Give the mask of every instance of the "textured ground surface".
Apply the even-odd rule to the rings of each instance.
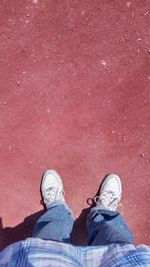
[[[100,0],[73,0],[1,0],[0,5],[0,136],[0,214],[2,218],[3,236],[2,244],[11,242],[10,239],[17,240],[16,236],[26,229],[18,228],[6,229],[20,224],[24,218],[41,210],[39,186],[42,173],[48,168],[57,169],[64,181],[66,192],[66,199],[73,209],[76,219],[80,214],[83,208],[87,208],[86,199],[94,196],[101,181],[106,173],[117,172],[122,178],[124,192],[121,210],[130,227],[134,233],[136,243],[150,243],[149,235],[150,230],[150,130],[150,74],[149,69],[150,37],[149,33],[150,23],[149,15],[150,5],[149,0],[116,1]],[[80,239],[82,238],[83,229],[76,223],[81,234]]]

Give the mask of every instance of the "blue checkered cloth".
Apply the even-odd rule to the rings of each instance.
[[[35,266],[40,267],[77,267],[96,267],[100,266],[107,267],[120,267],[139,266],[150,267],[150,247],[145,245],[135,246],[131,244],[111,244],[107,246],[87,246],[83,247],[79,246],[75,246],[58,242],[51,241],[47,241],[36,238],[28,238],[28,239],[13,244],[9,246],[0,253],[0,267],[7,266],[7,267],[11,266],[26,267],[24,266],[33,267]]]

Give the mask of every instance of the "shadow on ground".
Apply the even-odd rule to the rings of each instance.
[[[4,248],[13,243],[27,238],[32,236],[33,229],[35,224],[38,219],[45,211],[45,208],[44,203],[41,199],[41,204],[43,205],[44,209],[29,216],[25,218],[23,222],[16,226],[11,228],[12,227],[3,228],[2,219],[0,216],[0,250],[4,249]],[[75,221],[73,229],[72,236],[73,244],[76,245],[86,245],[87,237],[87,233],[86,222],[87,216],[90,211],[90,210],[94,205],[94,198],[90,198],[86,200],[90,208],[83,209],[80,215]],[[99,194],[100,187],[95,195]]]
[[[11,228],[12,227],[3,228],[2,222],[2,218],[0,218],[0,250],[4,249],[8,245],[21,240],[31,237],[33,229],[34,226],[37,220],[44,212],[44,210],[33,214],[25,218],[23,222],[16,226]]]
[[[16,226],[11,228],[12,227],[3,228],[2,223],[2,218],[0,218],[0,250],[4,249],[4,248],[13,243],[27,238],[32,236],[32,232],[35,224],[38,219],[44,212],[44,210],[42,210],[29,216],[25,218],[23,222]],[[86,221],[87,215],[90,209],[91,208],[86,208],[88,209],[83,209],[80,215],[75,221],[72,235],[73,243],[76,245],[86,245],[87,234],[86,225]]]

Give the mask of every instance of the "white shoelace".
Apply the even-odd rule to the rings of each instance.
[[[62,200],[64,196],[65,192],[62,190],[60,190],[60,188],[52,186],[52,187],[47,188],[44,193],[43,196],[44,196],[44,200],[49,203],[51,203],[55,201],[56,200]]]
[[[112,191],[105,191],[101,193],[100,196],[96,196],[94,199],[95,203],[99,205],[101,205],[105,207],[109,207],[111,209],[115,208],[118,204],[119,203],[119,199],[117,195]]]

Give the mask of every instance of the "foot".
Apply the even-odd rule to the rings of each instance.
[[[64,201],[65,203],[64,194],[63,185],[62,180],[58,173],[54,170],[47,170],[44,174],[42,180],[41,187],[41,191],[43,199],[44,202],[47,208],[55,201],[58,200]]]
[[[97,195],[94,199],[95,202],[97,207],[101,208],[99,209],[104,209],[114,211],[116,211],[118,206],[121,199],[122,193],[122,188],[121,181],[118,175],[111,173],[113,174],[109,174],[103,182],[101,186],[100,193],[98,197]]]

